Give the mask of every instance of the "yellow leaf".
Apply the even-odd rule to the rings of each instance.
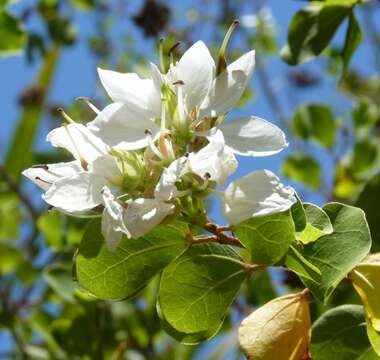
[[[308,289],[300,293],[287,295],[272,300],[255,311],[242,321],[239,331],[239,342],[248,359],[257,360],[299,360],[307,358],[308,350],[311,334],[311,325],[308,301]]]
[[[372,254],[366,258],[351,271],[350,276],[354,287],[361,298],[363,303],[367,319],[371,324],[375,331],[380,332],[380,253]]]

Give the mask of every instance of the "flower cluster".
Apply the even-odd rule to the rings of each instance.
[[[166,219],[177,218],[196,223],[208,219],[204,207],[204,201],[207,196],[216,195],[221,197],[224,216],[233,225],[255,216],[266,215],[287,210],[296,201],[293,189],[283,186],[275,175],[267,170],[255,171],[229,184],[224,191],[216,191],[238,167],[236,156],[268,156],[279,152],[287,146],[284,134],[278,127],[258,117],[252,116],[226,120],[226,115],[233,108],[245,89],[253,73],[255,62],[255,51],[248,52],[227,66],[224,57],[226,41],[216,64],[204,42],[198,41],[187,50],[178,62],[171,61],[169,69],[150,64],[150,78],[140,78],[136,73],[122,73],[99,69],[100,80],[113,102],[101,111],[89,104],[96,114],[95,119],[85,125],[74,122],[68,115],[62,112],[67,123],[49,133],[46,138],[53,146],[67,149],[75,159],[69,162],[33,166],[22,173],[46,191],[42,197],[47,203],[61,211],[76,216],[102,214],[102,231],[110,250],[116,249],[124,233],[129,238],[139,238]]]

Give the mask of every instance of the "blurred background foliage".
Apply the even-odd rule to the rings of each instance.
[[[100,107],[106,104],[106,97],[94,80],[96,65],[121,71],[147,72],[149,61],[156,61],[158,39],[164,35],[166,52],[179,40],[176,57],[193,42],[200,38],[208,43],[215,54],[227,28],[234,19],[240,19],[241,25],[234,35],[229,51],[230,60],[254,47],[257,51],[257,63],[254,82],[244,95],[237,112],[247,111],[276,122],[287,132],[290,149],[273,160],[257,160],[258,167],[276,168],[296,188],[302,200],[320,203],[337,200],[364,208],[373,236],[373,251],[380,251],[380,24],[379,1],[341,0],[320,1],[319,11],[310,11],[308,1],[224,0],[171,1],[158,0],[126,1],[86,0],[0,0],[0,59],[2,116],[0,138],[0,359],[234,359],[242,356],[237,347],[236,327],[241,318],[258,306],[281,294],[303,288],[297,276],[285,270],[257,273],[245,286],[218,336],[211,341],[196,347],[180,345],[162,331],[155,304],[158,278],[131,300],[113,303],[96,300],[78,288],[71,274],[72,260],[84,230],[85,220],[71,218],[47,209],[34,186],[23,182],[20,171],[35,163],[58,162],[68,159],[62,151],[53,151],[42,144],[48,130],[61,124],[55,108],[62,105],[76,121],[87,122],[94,116],[82,101],[74,101],[75,96],[88,95]],[[332,301],[332,305],[359,302],[351,287],[343,282]],[[13,83],[22,83],[22,89],[14,99],[8,92]],[[313,318],[326,309],[317,303],[312,303]],[[83,68],[89,69],[94,78],[82,77]],[[79,49],[81,55],[72,62],[73,49]],[[29,70],[19,73],[20,63]],[[243,173],[249,162],[242,160]],[[218,214],[214,214],[216,221],[223,222]]]

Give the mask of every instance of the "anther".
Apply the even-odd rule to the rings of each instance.
[[[159,41],[159,53],[160,69],[162,73],[165,73],[165,65],[163,52],[163,48],[164,38],[160,38]]]
[[[33,165],[32,168],[41,168],[45,170],[49,170],[49,169],[48,165],[44,164],[35,164],[37,165]]]
[[[173,54],[172,53],[177,49],[177,47],[182,43],[179,41],[174,44],[173,45],[169,50],[168,53],[169,56]]]
[[[173,81],[173,85],[184,85],[185,84],[183,80],[178,80],[174,82]]]
[[[40,181],[47,184],[52,185],[52,182],[47,182],[49,181],[44,180],[38,176],[37,177],[36,175],[35,180]]]
[[[204,178],[209,179],[211,178],[211,174],[208,172],[207,171],[204,175]]]
[[[64,108],[59,107],[58,109],[57,107],[57,111],[63,116],[64,120],[65,120],[69,123],[75,123],[75,121],[67,115],[63,109]]]
[[[74,100],[78,101],[82,101],[86,103],[89,107],[92,110],[97,114],[101,113],[100,112],[100,111],[92,102],[91,104],[91,99],[89,97],[81,96],[82,97],[78,97]]]
[[[144,134],[147,135],[151,135],[152,137],[152,131],[148,129],[145,129]]]

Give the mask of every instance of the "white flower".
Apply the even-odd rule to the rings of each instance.
[[[125,234],[129,237],[131,237],[130,233],[126,227],[124,221],[124,209],[120,203],[116,199],[107,186],[102,188],[102,195],[104,208],[102,216],[102,220],[101,225],[102,233],[106,241],[107,246],[109,250],[114,251],[118,246],[122,238],[123,234]]]
[[[161,85],[158,80],[160,77],[159,71],[155,65],[151,63],[151,72],[152,78],[142,79],[135,73],[122,73],[109,70],[105,70],[98,68],[98,73],[102,84],[108,94],[114,102],[120,102],[126,104],[129,110],[130,109],[137,112],[145,112],[148,117],[152,118],[159,117],[161,113]]]
[[[275,154],[281,151],[288,146],[285,136],[282,130],[273,124],[263,119],[252,116],[250,117],[244,117],[237,119],[233,119],[227,122],[225,122],[219,126],[204,134],[204,136],[214,132],[218,128],[223,134],[226,145],[233,153],[244,156],[267,156]]]
[[[119,150],[134,150],[143,148],[149,146],[149,139],[146,134],[147,129],[155,141],[159,137],[160,131],[160,127],[155,124],[149,116],[148,112],[140,108],[133,106],[128,106],[126,103],[116,102],[109,105],[101,111],[93,121],[87,124],[88,129],[101,138],[107,144]]]
[[[165,168],[161,177],[155,189],[155,198],[162,201],[166,201],[170,200],[178,195],[178,191],[175,185],[176,182],[179,181],[182,176],[189,172],[188,157],[183,156],[170,163],[169,167]]]
[[[176,65],[172,65],[167,75],[167,79],[170,86],[178,82],[183,82],[183,84],[179,86],[183,92],[183,100],[185,104],[185,109],[188,115],[193,109],[199,109],[202,103],[205,99],[211,88],[214,80],[215,68],[215,63],[207,47],[202,41],[198,41],[189,48],[183,55]],[[177,87],[173,86],[175,90]]]
[[[291,187],[286,187],[280,183],[279,178],[269,170],[263,170],[259,171],[255,171],[229,184],[222,197],[224,210],[224,215],[233,226],[254,216],[262,216],[280,212],[287,210],[296,202],[295,193]]]
[[[208,93],[201,106],[199,118],[208,117],[215,117],[229,112],[237,103],[244,91],[253,74],[255,63],[255,51],[251,50],[240,57],[234,62],[227,66],[227,68],[214,78],[213,83]]]
[[[52,164],[36,165],[23,171],[22,174],[28,178],[45,191],[46,191],[57,181],[63,178],[71,176],[83,171],[80,161],[72,161],[70,162],[65,162]]]
[[[130,233],[132,238],[136,239],[146,234],[159,224],[170,214],[174,211],[174,205],[163,202],[153,198],[138,198],[134,200],[128,200],[126,203],[127,207],[124,213],[124,219],[126,226]]]
[[[43,197],[46,202],[55,207],[63,210],[67,212],[72,213],[90,210],[102,203],[102,188],[106,185],[108,186],[122,181],[122,176],[115,160],[111,155],[106,154],[98,158],[89,165],[89,171],[82,171],[67,177],[64,177],[54,182],[45,193]]]
[[[164,220],[165,217],[174,211],[174,205],[163,202],[153,198],[138,198],[134,200],[127,200],[123,206],[115,198],[108,187],[104,187],[102,190],[104,209],[102,217],[102,233],[105,238],[108,248],[112,251],[116,249],[120,242],[124,233],[129,238],[136,239],[145,235]]]
[[[122,176],[115,160],[112,156],[107,153],[107,148],[101,139],[91,133],[84,125],[78,124],[70,124],[55,129],[48,134],[47,139],[53,146],[64,148],[70,152],[76,160],[71,162],[54,164],[50,164],[29,168],[22,173],[29,178],[42,188],[45,192],[42,197],[50,205],[68,213],[76,213],[90,210],[102,203],[101,189],[105,186],[122,181]]]
[[[81,124],[72,123],[52,130],[47,136],[47,141],[51,143],[55,147],[63,148],[70,152],[75,159],[79,160],[84,168],[90,163],[100,156],[101,156],[107,153],[107,146],[100,138],[96,136],[85,126]]]
[[[190,153],[188,159],[189,166],[190,170],[202,177],[207,176],[213,181],[220,185],[223,185],[228,177],[235,172],[238,166],[238,163],[233,153],[225,144],[223,133],[219,129],[212,135],[207,137],[210,143],[196,153]]]

